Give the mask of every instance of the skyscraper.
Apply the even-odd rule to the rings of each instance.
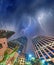
[[[9,41],[8,46],[13,48],[17,45],[21,45],[20,46],[18,50],[19,51],[22,53],[26,53],[27,43],[28,40],[26,36],[21,36],[23,37],[20,37],[16,39]]]
[[[7,45],[8,39],[9,38],[16,32],[5,30],[0,30],[0,65],[14,65],[15,63],[16,58],[17,60],[18,54],[16,51],[17,51],[17,48],[18,46],[13,49],[9,48],[8,43]],[[5,59],[5,60],[4,61],[4,59]]]
[[[23,48],[22,49],[22,53],[26,53],[27,45],[28,40],[26,36],[21,36],[23,37],[20,37],[17,39],[19,43],[20,42],[22,44]]]
[[[18,42],[20,44],[20,48],[19,49],[20,53],[18,57],[18,61],[20,65],[25,65],[25,57],[27,46],[27,42],[28,40],[26,36],[21,36],[23,37],[20,37],[12,41]]]
[[[33,47],[34,52],[36,57],[38,57],[40,59],[45,59],[43,60],[50,62],[48,61],[52,61],[54,64],[54,37],[42,36],[39,36],[35,37],[32,39]]]
[[[8,47],[7,43],[7,39],[13,35],[15,33],[13,31],[1,30],[0,31],[0,61],[2,61],[4,57],[4,54]]]

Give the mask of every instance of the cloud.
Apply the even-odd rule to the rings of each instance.
[[[52,9],[46,9],[48,10],[43,9],[41,10],[39,10],[36,15],[36,17],[42,29],[46,35],[54,35],[54,10]]]
[[[36,13],[36,10],[40,8],[45,6],[48,7],[50,6],[48,5],[52,5],[54,2],[54,0],[40,0],[42,1],[38,0],[0,0],[0,16],[8,17],[11,16],[16,15],[14,16],[19,17],[24,13],[30,14],[30,15],[34,13],[35,11]]]
[[[15,30],[16,29],[17,30],[17,33],[19,31],[20,32],[21,30],[23,30],[23,29],[27,29],[27,26],[29,22],[28,22],[27,16],[29,16],[29,17],[34,17],[37,12],[37,11],[40,11],[42,9],[43,10],[43,7],[44,9],[49,10],[52,9],[53,10],[54,7],[53,5],[54,5],[54,0],[42,0],[40,1],[40,0],[0,0],[0,21],[1,21],[0,23],[3,22],[2,24],[0,24],[0,28],[4,28],[6,26],[6,28],[10,26],[12,30],[12,28]],[[43,30],[40,30],[40,27],[38,23],[36,23],[35,25],[37,25],[37,27],[32,28],[32,26],[34,26],[34,24],[31,25],[31,27],[28,28],[28,30],[26,30],[26,32],[25,33],[28,34],[26,32],[32,33],[31,32],[35,34],[36,33],[37,34],[38,32],[37,32],[37,29],[39,32]],[[4,24],[4,22],[6,23]],[[48,23],[46,23],[47,25]],[[13,22],[11,23],[11,22]],[[14,24],[12,25],[12,24]],[[5,25],[3,26],[3,25]],[[33,31],[35,31],[33,32]],[[53,12],[54,13],[54,12]],[[25,20],[26,19],[26,20]],[[52,20],[51,21],[52,21]],[[37,22],[37,21],[36,21]],[[52,23],[53,23],[53,22]],[[12,27],[11,26],[12,26]],[[31,28],[31,29],[30,28]],[[36,31],[35,30],[36,30]],[[40,31],[39,30],[40,30]],[[35,33],[34,32],[35,32]],[[37,32],[37,33],[36,33]],[[32,34],[31,35],[32,35]]]

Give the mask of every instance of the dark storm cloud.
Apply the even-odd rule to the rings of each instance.
[[[1,24],[0,24],[0,28],[2,27],[2,28],[5,28],[5,27],[8,28],[10,26],[11,28],[16,29],[18,31],[18,30],[21,31],[22,29],[25,29],[27,26],[29,22],[28,22],[28,20],[26,19],[27,16],[32,16],[33,17],[37,11],[39,11],[41,8],[45,8],[46,10],[48,10],[52,8],[53,11],[53,8],[54,8],[53,4],[54,5],[54,0],[0,0],[0,20],[1,22],[0,22]],[[31,27],[31,31],[30,31],[31,32],[32,30],[36,33],[36,31],[39,31],[40,32],[39,30],[42,30],[39,28],[39,24],[38,23],[36,23],[37,27],[36,26],[34,30],[32,29],[32,27]],[[25,18],[27,21],[24,21],[24,18]],[[53,22],[51,23],[51,26],[52,26]],[[30,29],[27,31],[28,32]],[[25,13],[26,15],[24,15]],[[21,20],[18,20],[21,19]],[[4,24],[5,21],[5,24]],[[4,27],[3,24],[4,24]],[[14,24],[12,25],[12,24]],[[20,28],[18,29],[18,28]],[[54,12],[53,12],[54,13]],[[24,17],[25,16],[25,17]],[[12,23],[11,23],[12,22]],[[28,22],[28,23],[27,23]],[[25,23],[26,23],[26,24]],[[48,23],[47,24],[48,24]],[[49,24],[50,25],[50,24]],[[33,25],[32,26],[33,26]],[[12,26],[12,27],[11,26]],[[51,29],[51,28],[50,28]],[[38,33],[38,32],[37,33]],[[31,35],[32,35],[32,34]]]
[[[37,12],[35,11],[39,8],[47,5],[49,8],[49,5],[53,5],[52,4],[54,1],[54,0],[40,0],[42,1],[38,0],[0,0],[0,15],[2,16],[6,16],[13,15],[13,14],[17,16],[17,17],[23,14],[24,13],[25,13],[29,14],[27,13],[32,14],[35,12]]]

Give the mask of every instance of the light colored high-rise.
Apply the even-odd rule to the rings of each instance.
[[[38,37],[33,37],[32,41],[33,45],[34,52],[36,57],[40,58],[38,59],[43,59],[49,62],[49,61],[54,63],[54,37],[44,36],[36,36]]]

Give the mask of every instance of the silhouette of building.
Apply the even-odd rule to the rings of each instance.
[[[38,57],[40,59],[44,59],[46,61],[51,62],[51,60],[54,64],[54,37],[42,36],[36,36],[38,37],[33,37],[32,41],[33,45],[33,49],[36,57]]]

